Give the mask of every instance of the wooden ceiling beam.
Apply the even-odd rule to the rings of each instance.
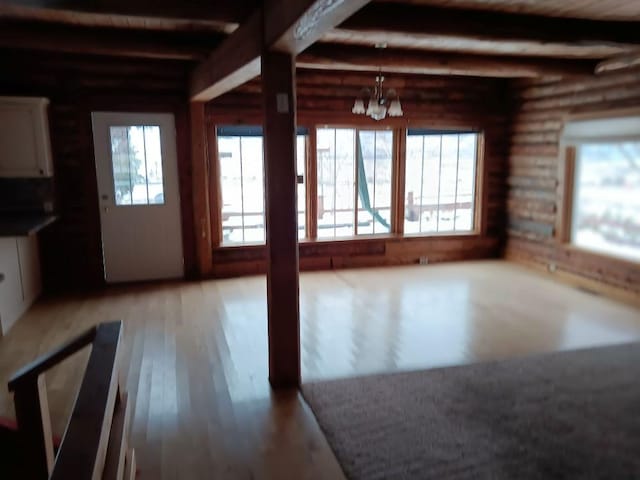
[[[121,31],[116,29],[66,27],[68,26],[15,23],[7,22],[0,31],[0,48],[94,55],[104,55],[118,57],[145,58],[171,60],[200,61],[207,57],[208,53],[220,43],[224,37],[218,34],[207,33],[167,32],[155,32],[136,30]]]
[[[504,78],[535,77],[546,75],[592,75],[597,62],[586,60],[567,60],[491,55],[476,55],[436,52],[426,52],[401,49],[375,49],[355,46],[316,44],[297,57],[297,68],[329,70],[376,71],[380,68],[386,72],[438,75],[458,75],[500,77]]]
[[[295,55],[314,42],[329,29],[342,22],[368,2],[368,0],[265,0],[263,9],[257,10],[210,55],[208,59],[196,67],[192,75],[190,89],[192,101],[208,101],[236,87],[260,74],[260,57],[264,48],[277,50]]]
[[[2,0],[0,7],[0,13],[10,14],[10,13],[26,15],[30,13],[40,18],[47,15],[55,17],[59,20],[65,17],[71,22],[80,14],[92,14],[139,17],[190,20],[203,20],[237,24],[243,22],[259,3],[255,0],[191,0],[187,1],[165,0],[30,0],[26,2],[22,0]]]
[[[349,18],[337,28],[348,31],[357,32],[364,35],[385,32],[401,33],[411,37],[425,35],[483,41],[502,42],[528,42],[543,45],[556,44],[560,46],[599,46],[604,47],[621,46],[626,47],[640,44],[637,22],[603,21],[565,18],[552,18],[535,15],[524,15],[508,13],[383,3],[372,3]]]

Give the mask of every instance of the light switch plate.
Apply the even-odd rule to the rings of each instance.
[[[285,93],[279,93],[276,95],[277,105],[277,112],[280,113],[288,113],[289,111],[289,104],[288,95]]]

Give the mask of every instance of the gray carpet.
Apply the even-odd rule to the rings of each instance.
[[[352,480],[407,479],[640,479],[640,343],[558,353],[503,361],[421,371],[312,383],[303,386],[303,392],[348,478]]]

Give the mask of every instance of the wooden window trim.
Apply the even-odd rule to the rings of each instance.
[[[572,243],[573,213],[574,200],[575,196],[575,176],[577,157],[577,145],[569,145],[561,149],[562,154],[559,163],[558,201],[559,211],[556,217],[555,232],[555,239],[557,244],[567,251],[571,251],[578,252],[585,257],[600,262],[608,262],[619,266],[636,268],[640,267],[640,261],[638,261],[588,249]]]
[[[559,180],[558,185],[559,189],[558,194],[558,200],[559,210],[556,216],[555,233],[556,242],[563,244],[571,245],[572,212],[573,208],[574,184],[574,180],[576,156],[576,146],[568,146],[561,150],[563,153],[560,159],[558,176]]]
[[[410,234],[406,234],[405,237],[410,238],[428,238],[445,234],[455,237],[473,235],[484,236],[487,234],[488,214],[488,180],[489,182],[488,170],[485,165],[485,131],[474,127],[455,127],[455,130],[461,132],[468,128],[468,133],[473,133],[477,135],[476,144],[476,162],[474,178],[474,201],[473,226],[471,230],[458,232],[435,232]],[[398,161],[401,163],[402,177],[402,191],[403,197],[400,202],[402,205],[397,207],[402,214],[397,223],[401,224],[401,230],[395,230],[404,233],[404,191],[406,180],[406,141],[408,128],[403,128],[403,135],[404,143],[402,150],[398,150],[398,154],[402,154]],[[449,127],[437,127],[431,124],[426,125],[420,124],[412,124],[410,128],[419,129],[438,129],[447,130]]]

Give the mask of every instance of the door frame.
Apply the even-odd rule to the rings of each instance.
[[[109,285],[106,281],[104,273],[104,251],[102,243],[102,226],[100,218],[100,211],[99,192],[94,144],[92,120],[92,112],[98,112],[125,114],[155,114],[164,113],[173,114],[175,126],[175,137],[178,177],[178,193],[180,206],[181,230],[184,265],[184,280],[198,279],[195,249],[195,228],[193,208],[193,199],[191,153],[191,130],[190,126],[188,104],[176,98],[162,103],[157,103],[157,98],[149,98],[146,102],[138,98],[107,98],[99,97],[87,100],[85,112],[87,120],[89,152],[90,156],[90,183],[93,187],[93,193],[92,197],[96,229],[95,246],[96,257],[91,262],[93,271],[91,285],[98,287],[104,287]]]

